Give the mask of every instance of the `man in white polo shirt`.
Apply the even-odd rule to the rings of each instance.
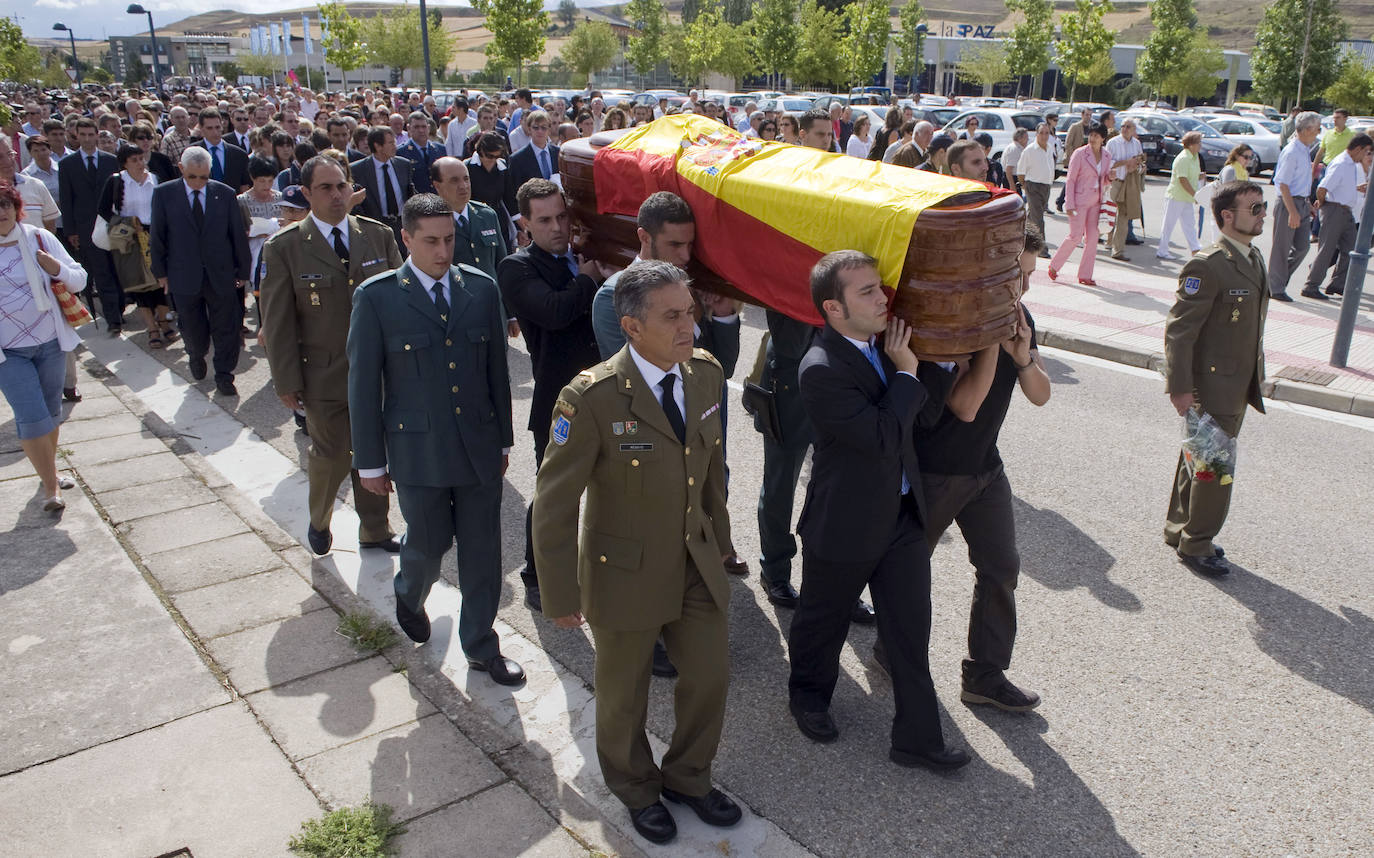
[[[1049,196],[1055,173],[1054,153],[1050,143],[1051,132],[1048,123],[1041,123],[1037,128],[1034,141],[1030,142],[1018,157],[1015,170],[1017,180],[1024,188],[1028,209],[1028,222],[1041,238],[1045,238],[1044,225],[1044,216],[1049,203]],[[1040,256],[1049,258],[1048,250],[1042,246]]]

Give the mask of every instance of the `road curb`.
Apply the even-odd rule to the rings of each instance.
[[[1333,390],[1316,385],[1280,378],[1265,380],[1260,386],[1263,397],[1276,401],[1293,403],[1361,417],[1374,417],[1374,396]],[[1041,345],[1090,356],[1130,366],[1162,372],[1165,361],[1164,353],[1125,346],[1082,335],[1059,332],[1041,327],[1037,329],[1037,342]]]

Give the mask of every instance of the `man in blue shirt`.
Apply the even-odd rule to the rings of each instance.
[[[1317,113],[1308,111],[1296,115],[1294,136],[1283,149],[1274,171],[1273,180],[1278,189],[1281,204],[1274,209],[1274,236],[1269,259],[1269,287],[1272,298],[1285,303],[1293,300],[1286,292],[1288,282],[1307,254],[1311,243],[1311,199],[1313,175],[1311,149],[1319,134],[1321,117]]]

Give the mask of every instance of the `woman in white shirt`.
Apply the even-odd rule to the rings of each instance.
[[[169,308],[166,294],[151,273],[150,258],[150,233],[153,190],[159,180],[147,168],[145,151],[140,146],[123,144],[116,153],[122,170],[107,179],[97,207],[98,215],[105,219],[112,230],[119,225],[128,225],[134,232],[130,240],[122,244],[112,244],[112,257],[121,288],[140,310],[145,322],[150,349],[160,349],[178,337],[167,317]]]
[[[846,154],[861,159],[867,159],[871,144],[870,130],[871,122],[869,116],[866,112],[860,112],[854,121],[851,135],[846,145]]]

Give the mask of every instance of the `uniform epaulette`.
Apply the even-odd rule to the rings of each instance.
[[[494,284],[495,280],[488,274],[480,269],[465,263],[457,263],[457,266],[464,275],[474,275],[490,281]]]
[[[705,361],[710,363],[723,370],[723,368],[716,357],[708,350],[701,348],[693,348],[693,359]]]
[[[391,227],[385,223],[369,217],[361,215],[355,215],[360,224],[364,223],[391,231]]]
[[[584,392],[595,384],[614,378],[616,374],[615,369],[608,363],[599,363],[582,371],[574,378],[570,385],[574,389],[580,393]]]
[[[393,277],[396,273],[395,269],[390,271],[384,271],[370,277],[365,280],[356,287],[357,290],[362,290],[371,284],[387,278]]]
[[[301,220],[284,226],[277,230],[273,235],[269,236],[266,243],[270,243],[282,236],[287,236],[299,231],[307,221]]]
[[[469,201],[468,205],[473,207],[476,211],[489,211],[495,213],[494,209],[486,204],[474,199]]]
[[[1195,258],[1206,259],[1218,253],[1226,253],[1226,250],[1219,241],[1199,251],[1195,254]]]

